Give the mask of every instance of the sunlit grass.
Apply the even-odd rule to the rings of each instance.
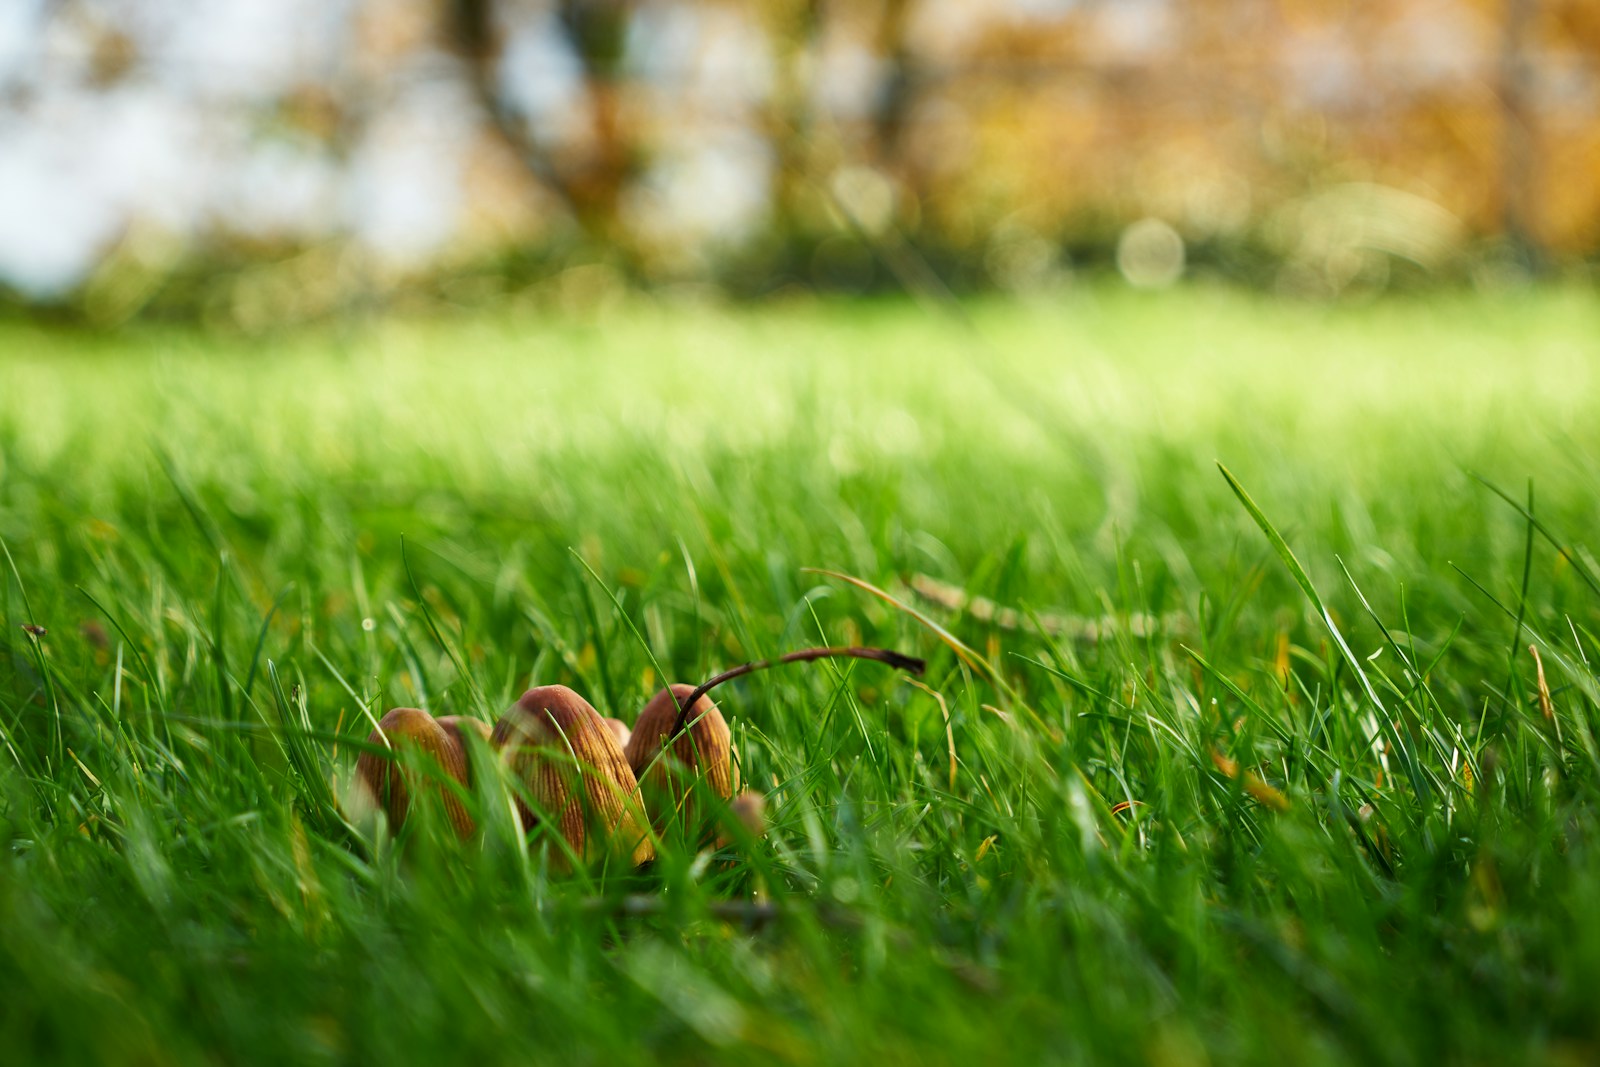
[[[0,643],[0,982],[2,1047],[67,1062],[681,1060],[790,1061],[1583,1062],[1600,1053],[1589,997],[1600,976],[1597,711],[1594,492],[1600,441],[1599,308],[1581,291],[1439,296],[1328,310],[1197,290],[1157,298],[1092,288],[1048,304],[974,306],[976,333],[898,303],[728,311],[634,305],[583,320],[395,321],[253,341],[153,329],[113,338],[0,326]],[[475,797],[486,839],[463,848],[426,817],[398,840],[350,833],[334,808],[373,717],[396,704],[494,718],[531,682],[571,684],[605,713],[631,720],[668,671],[679,682],[805,644],[872,643],[928,656],[927,691],[875,664],[788,666],[719,689],[748,782],[768,792],[772,829],[762,844],[698,856],[680,840],[645,874],[555,875],[548,841],[521,846],[492,787]],[[1006,628],[912,593],[920,574],[1017,610]],[[925,613],[973,651],[973,665],[906,611],[809,567],[856,575]],[[1096,641],[1055,634],[1057,620],[1092,622]],[[1530,643],[1542,653],[1552,716],[1544,716]],[[1254,517],[1216,467],[1221,460],[1260,511]]]

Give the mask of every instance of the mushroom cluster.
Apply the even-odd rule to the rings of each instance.
[[[453,829],[464,839],[476,833],[473,819],[454,791],[424,780],[394,757],[408,750],[435,762],[448,778],[470,790],[473,782],[468,732],[502,763],[516,784],[514,804],[525,833],[548,821],[578,862],[586,865],[616,856],[637,866],[654,858],[654,841],[674,818],[690,836],[709,841],[716,834],[724,813],[749,828],[759,827],[763,802],[759,794],[741,790],[729,724],[707,694],[725,681],[782,663],[837,657],[868,659],[920,674],[925,662],[890,650],[854,647],[804,648],[774,659],[739,665],[697,686],[675,683],[654,694],[630,728],[618,719],[604,717],[578,693],[563,685],[539,686],[526,691],[492,728],[481,720],[456,716],[436,718],[416,708],[395,708],[383,716],[356,765],[357,787],[364,801],[384,811],[395,830],[404,823],[418,789],[434,790]]]

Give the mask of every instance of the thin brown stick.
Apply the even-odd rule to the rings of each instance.
[[[788,653],[774,659],[749,662],[727,670],[702,683],[684,700],[678,702],[678,714],[670,736],[675,738],[684,730],[690,708],[709,691],[727,681],[781,664],[837,657],[873,660],[919,675],[926,669],[926,662],[922,659],[886,649],[851,646],[847,647],[815,647]]]

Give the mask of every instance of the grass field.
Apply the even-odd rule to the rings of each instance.
[[[10,1063],[989,1063],[1591,1063],[1600,1057],[1600,566],[1592,556],[1600,459],[1600,303],[1581,290],[1419,297],[1330,310],[1198,289],[1157,297],[1090,288],[1050,305],[975,304],[976,335],[907,305],[804,305],[736,312],[639,304],[587,318],[387,322],[253,341],[148,328],[115,338],[0,326],[0,840],[0,1054]],[[530,682],[564,682],[626,720],[658,686],[806,644],[874,643],[929,657],[926,691],[876,663],[790,665],[719,689],[747,780],[769,794],[768,837],[704,855],[669,839],[648,871],[555,875],[548,838],[513,834],[484,788],[485,839],[461,846],[425,817],[394,839],[338,813],[369,718],[399,704],[494,719]],[[848,573],[893,594],[965,643],[966,659],[910,613],[810,567]],[[929,577],[994,603],[968,612],[912,591]]]

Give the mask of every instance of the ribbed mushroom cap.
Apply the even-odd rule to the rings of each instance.
[[[476,721],[453,718],[437,721],[425,712],[414,708],[395,708],[388,712],[368,739],[370,744],[387,744],[398,754],[410,748],[419,751],[434,759],[456,782],[471,786],[464,745],[460,733],[462,725]],[[356,768],[358,782],[376,805],[384,810],[394,831],[398,831],[406,819],[413,795],[419,787],[417,772],[376,754],[361,753]],[[434,791],[441,797],[446,814],[457,833],[464,838],[474,833],[474,824],[460,800],[436,782],[423,778],[421,788]]]
[[[625,753],[639,781],[646,803],[658,827],[664,825],[670,812],[678,809],[685,827],[698,828],[706,815],[697,808],[691,795],[694,779],[703,777],[705,786],[725,801],[737,790],[737,773],[732,760],[731,732],[723,716],[707,695],[701,697],[687,713],[687,729],[672,744],[671,752],[657,759],[669,739],[679,715],[680,702],[692,697],[695,686],[679,683],[658,692],[644,707],[635,724]]]
[[[529,689],[496,724],[490,739],[537,805],[555,819],[560,833],[577,856],[590,863],[614,851],[626,854],[636,866],[654,857],[653,846],[641,827],[640,787],[613,733],[590,703],[566,686],[553,685]],[[525,830],[537,824],[539,816],[519,796],[515,802]]]

